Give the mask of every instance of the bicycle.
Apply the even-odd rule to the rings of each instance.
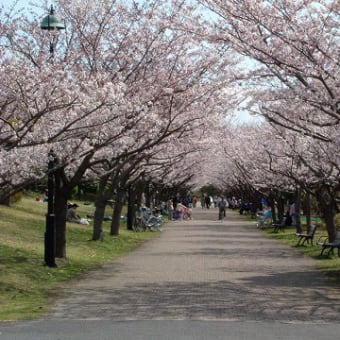
[[[132,226],[133,230],[133,231],[138,232],[145,232],[146,230],[145,226],[141,217],[136,215],[134,218],[134,221]]]
[[[161,226],[163,222],[163,219],[161,215],[157,216],[153,215],[151,209],[144,207],[142,207],[136,211],[133,225],[133,229],[135,232],[144,231],[161,231]]]

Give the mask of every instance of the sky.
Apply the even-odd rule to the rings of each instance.
[[[0,0],[0,5],[5,5],[5,7],[9,7],[14,4],[17,3],[18,3],[18,8],[23,7],[27,7],[31,6],[29,4],[30,0]]]
[[[37,0],[0,0],[0,7],[10,8],[15,4],[16,4],[15,9],[23,9],[27,8],[27,9],[31,8],[35,8],[36,9],[31,3],[38,3],[39,5],[39,1]],[[40,4],[43,4],[44,2],[45,1],[40,1]],[[49,4],[53,4],[53,1],[50,1]],[[43,16],[43,13],[42,14]]]

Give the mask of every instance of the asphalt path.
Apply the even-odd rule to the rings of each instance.
[[[147,242],[126,256],[88,273],[80,280],[69,284],[54,306],[52,313],[43,320],[0,323],[0,340],[15,339],[21,340],[34,339],[52,340],[59,339],[139,339],[143,340],[160,339],[233,339],[237,340],[290,339],[326,340],[340,338],[340,287],[316,268],[316,261],[298,253],[296,249],[265,236],[256,227],[254,222],[249,222],[235,212],[228,211],[224,221],[217,221],[217,209],[205,209],[195,208],[192,221],[175,221],[166,223],[159,237]]]

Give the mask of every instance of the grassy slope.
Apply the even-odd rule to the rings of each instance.
[[[38,318],[48,311],[60,285],[67,280],[76,277],[80,274],[109,260],[122,256],[148,238],[154,237],[158,233],[135,233],[125,230],[125,226],[121,227],[120,235],[116,237],[109,236],[109,222],[105,222],[104,228],[105,236],[104,241],[100,242],[91,241],[92,233],[92,227],[71,223],[67,223],[67,260],[57,259],[58,268],[51,268],[44,266],[44,240],[46,203],[36,202],[34,197],[24,197],[21,201],[11,207],[0,206],[0,312],[0,320],[14,320]],[[87,212],[93,212],[94,208],[79,203],[80,207],[77,209],[81,216],[85,217]],[[112,209],[108,208],[108,214],[112,214]]]

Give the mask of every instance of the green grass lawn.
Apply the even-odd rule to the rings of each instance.
[[[0,244],[0,320],[17,320],[38,318],[48,312],[53,301],[57,296],[59,287],[68,280],[78,277],[83,273],[108,261],[122,256],[139,245],[145,240],[156,236],[158,233],[136,233],[126,230],[125,224],[121,225],[120,236],[109,236],[110,222],[104,222],[104,232],[105,236],[103,241],[91,241],[92,235],[92,227],[67,222],[67,234],[66,259],[56,259],[58,268],[50,268],[44,265],[44,244],[45,218],[47,207],[46,203],[36,201],[33,195],[25,197],[11,207],[0,206],[0,229],[1,233]],[[86,212],[94,212],[94,207],[77,202],[80,206],[77,210],[82,217],[86,217]],[[108,208],[107,214],[112,215],[112,209]]]

